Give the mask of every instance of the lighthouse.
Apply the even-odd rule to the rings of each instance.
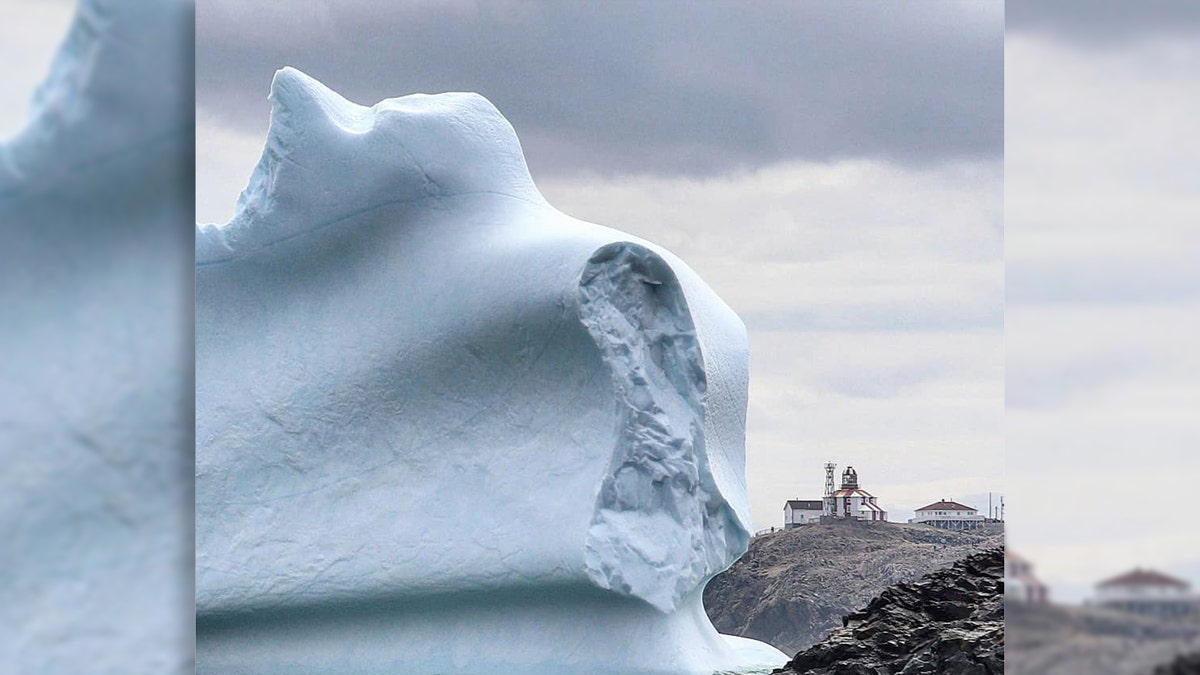
[[[876,497],[860,487],[858,475],[855,469],[850,465],[842,472],[840,488],[833,493],[826,503],[826,515],[835,518],[882,522],[887,522],[887,511],[878,505]]]

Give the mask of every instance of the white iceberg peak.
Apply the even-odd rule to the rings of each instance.
[[[103,192],[107,184],[138,176],[144,181],[179,181],[178,156],[193,145],[194,94],[190,78],[181,78],[176,68],[164,67],[164,61],[180,52],[179,45],[191,41],[193,6],[191,0],[82,0],[47,76],[34,95],[29,121],[17,136],[0,144],[0,199],[15,194],[32,195],[52,185],[59,194],[70,189]],[[147,168],[157,160],[160,165]]]
[[[334,225],[383,207],[478,194],[486,194],[544,204],[529,174],[518,139],[511,125],[485,97],[472,93],[417,94],[385,100],[369,107],[350,102],[318,81],[294,68],[286,67],[275,73],[270,96],[273,106],[269,131],[263,154],[237,204],[236,216],[225,226],[198,226],[197,262],[203,264],[232,259],[277,242]]]

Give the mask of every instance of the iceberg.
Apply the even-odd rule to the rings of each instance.
[[[189,173],[193,164],[191,144],[183,142],[194,134],[194,94],[191,79],[194,12],[192,0],[80,0],[67,34],[54,59],[49,72],[33,95],[29,121],[16,137],[0,145],[0,198],[9,203],[48,193],[107,194],[116,185],[122,186],[112,201],[144,200],[155,196],[153,183],[165,179],[173,184],[191,184]],[[179,212],[191,208],[192,197],[174,202]],[[146,170],[155,161],[157,172]]]
[[[31,118],[18,135],[0,145],[0,443],[0,586],[0,662],[11,673],[124,673],[144,675],[191,672],[193,652],[192,571],[192,389],[191,340],[193,148],[191,67],[191,2],[171,0],[82,0],[49,74],[35,96]]]
[[[744,441],[748,370],[747,334],[740,320],[685,263],[653,243],[554,210],[534,187],[514,129],[491,103],[477,94],[410,95],[360,107],[295,69],[283,68],[271,84],[272,117],[262,157],[227,224],[196,226],[196,570],[198,673],[515,673],[706,674],[787,661],[776,649],[718,635],[701,607],[702,587],[744,553],[749,540]]]

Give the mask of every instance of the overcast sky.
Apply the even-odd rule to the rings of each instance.
[[[257,2],[207,0],[200,4],[197,20],[199,105],[221,123],[241,130],[262,132],[265,118],[264,84],[281,64],[290,64],[337,86],[349,99],[369,102],[398,93],[470,90],[487,95],[520,131],[533,171],[718,175],[794,159],[822,161],[869,157],[918,166],[951,159],[994,160],[1002,151],[1002,4],[993,2],[923,2],[897,6],[872,2],[658,2],[578,3],[475,0],[384,2],[373,0]]]
[[[1155,12],[1137,3],[1010,2],[1007,44],[1007,437],[1009,544],[1033,560],[1060,600],[1078,601],[1090,593],[1092,584],[1141,564],[1200,581],[1200,540],[1191,498],[1200,468],[1200,423],[1196,422],[1200,375],[1200,198],[1197,194],[1195,119],[1200,119],[1200,5],[1191,2],[1153,3]]]
[[[750,486],[756,526],[778,525],[783,498],[819,496],[821,462],[853,463],[895,517],[927,500],[1002,490],[1004,255],[1007,259],[1008,516],[1011,545],[1032,557],[1061,599],[1080,599],[1094,581],[1134,565],[1157,565],[1200,581],[1191,484],[1200,469],[1194,410],[1200,373],[1197,259],[1196,134],[1179,133],[1200,116],[1195,74],[1200,63],[1200,4],[1167,0],[1132,5],[1114,0],[1009,2],[1007,53],[1007,251],[1001,229],[1001,7],[996,3],[930,3],[885,17],[877,4],[712,4],[686,15],[666,3],[623,6],[622,13],[519,2],[243,2],[206,0],[198,7],[198,219],[224,222],[261,149],[271,72],[282,64],[301,66],[363,104],[415,91],[479,90],[514,121],[541,189],[561,210],[658,241],[687,259],[748,322],[754,355],[748,441]],[[0,32],[0,139],[16,132],[71,16],[70,0],[6,0]]]
[[[857,467],[862,481],[899,520],[938,498],[958,498],[986,510],[988,492],[1003,490],[1003,5],[997,1],[906,4],[904,12],[876,2],[677,3],[367,2],[205,0],[197,9],[198,220],[225,223],[261,151],[270,108],[266,96],[274,69],[296,65],[362,105],[407,93],[473,89],[487,95],[513,123],[523,143],[535,179],[549,201],[568,214],[629,232],[661,244],[689,262],[747,322],[752,351],[747,449],[750,497],[755,528],[781,525],[784,500],[822,496],[824,461]]]

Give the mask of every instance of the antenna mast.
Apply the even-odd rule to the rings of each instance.
[[[835,478],[836,464],[828,461],[824,466],[826,474],[825,489],[825,513],[830,516],[834,515],[835,511],[834,497],[835,487]]]

